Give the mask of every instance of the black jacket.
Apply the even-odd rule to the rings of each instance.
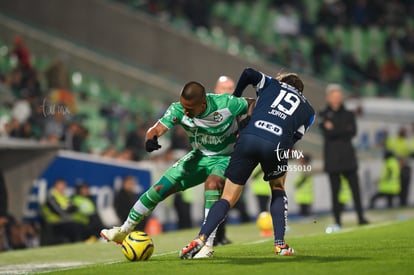
[[[340,172],[356,170],[358,167],[357,160],[354,148],[352,144],[352,139],[356,134],[357,130],[356,126],[355,117],[353,113],[347,110],[343,106],[337,111],[332,110],[329,106],[319,113],[319,127],[321,130],[324,137],[324,170],[329,173],[340,173]],[[334,125],[333,129],[329,130],[325,129],[324,124],[327,120],[331,121]]]

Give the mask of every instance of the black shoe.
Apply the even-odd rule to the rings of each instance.
[[[369,224],[369,221],[365,219],[359,221],[359,225],[365,225]]]
[[[233,242],[229,240],[230,239],[225,238],[221,241],[221,245],[225,245],[230,244]]]

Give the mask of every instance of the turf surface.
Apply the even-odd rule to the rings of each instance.
[[[283,272],[289,274],[414,274],[414,212],[413,208],[387,211],[377,211],[369,213],[371,224],[366,226],[356,226],[353,221],[355,214],[345,214],[345,226],[341,232],[330,234],[323,233],[331,217],[319,217],[303,220],[290,221],[286,237],[287,243],[297,251],[295,256],[283,257],[274,255],[272,251],[272,237],[261,237],[255,224],[228,226],[227,231],[234,244],[217,247],[214,258],[197,260],[179,260],[178,251],[197,234],[197,229],[172,232],[153,237],[155,248],[154,254],[148,262],[130,262],[125,259],[119,246],[112,243],[101,243],[88,244],[80,243],[6,252],[0,254],[0,274],[33,274],[37,273],[60,274],[199,274],[274,274]]]

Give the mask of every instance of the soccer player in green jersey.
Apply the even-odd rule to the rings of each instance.
[[[172,103],[163,116],[147,131],[145,147],[147,151],[151,152],[160,148],[157,139],[164,134],[175,125],[180,124],[188,134],[193,149],[166,171],[159,181],[149,188],[137,201],[131,210],[127,219],[121,227],[115,227],[111,229],[105,229],[101,230],[101,236],[110,241],[121,243],[128,233],[134,230],[135,226],[151,213],[157,205],[171,194],[187,189],[205,182],[205,216],[207,216],[210,208],[220,196],[224,183],[224,172],[229,162],[231,153],[236,140],[237,122],[235,118],[241,114],[252,113],[254,99],[239,98],[228,94],[206,94],[205,89],[202,84],[193,81],[186,84],[182,89],[179,102]],[[207,257],[211,257],[214,253],[212,248],[215,234],[213,232],[205,245],[210,246],[210,253],[206,253]]]

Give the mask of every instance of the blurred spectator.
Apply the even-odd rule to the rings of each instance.
[[[343,2],[344,1],[337,0],[334,0],[330,1],[322,1],[322,4],[319,10],[317,15],[318,21],[317,20],[318,25],[329,26],[345,26],[347,22],[346,11],[346,7]]]
[[[397,28],[391,28],[389,32],[386,40],[385,43],[386,54],[394,59],[398,60],[398,59],[402,58],[403,52],[402,42],[399,36]]]
[[[388,89],[381,94],[384,95],[392,96],[396,95],[400,82],[401,84],[402,76],[402,72],[400,67],[395,60],[389,55],[388,54],[385,61],[380,68],[380,80],[383,85]]]
[[[385,24],[393,26],[399,26],[403,25],[404,21],[403,21],[406,17],[405,10],[404,6],[400,0],[389,0],[391,1],[386,1],[384,4],[385,18]]]
[[[43,131],[44,135],[43,139],[49,142],[54,143],[58,143],[63,140],[65,129],[65,116],[64,112],[60,111],[62,109],[66,107],[63,105],[58,105],[56,110],[55,110],[50,114],[46,114],[46,117]]]
[[[72,214],[74,221],[81,225],[82,229],[82,240],[92,241],[97,240],[100,236],[100,231],[103,227],[102,222],[97,212],[94,200],[91,196],[89,190],[89,186],[85,183],[81,182],[76,185],[76,194],[72,197],[73,205],[77,207],[77,211]]]
[[[341,207],[338,196],[341,184],[340,176],[343,175],[348,181],[352,191],[355,210],[358,218],[358,223],[361,225],[369,223],[364,216],[360,194],[359,180],[357,172],[358,166],[357,159],[354,148],[351,142],[357,131],[356,126],[355,117],[353,113],[345,109],[343,102],[343,95],[341,86],[336,84],[329,84],[326,89],[326,96],[327,104],[326,108],[319,113],[319,126],[322,132],[324,139],[324,170],[329,176],[332,194],[332,210],[336,225],[341,227]]]
[[[309,12],[306,10],[301,9],[299,12],[301,13],[300,20],[300,34],[303,36],[307,37],[307,39],[313,37],[314,33],[314,28],[315,28],[314,24],[309,17]]]
[[[254,170],[251,176],[252,186],[251,184],[253,194],[254,194],[257,199],[259,208],[259,213],[265,212],[269,212],[271,191],[269,187],[269,182],[265,181],[264,182],[263,176],[264,178],[264,174],[259,164]]]
[[[388,136],[385,142],[386,150],[392,152],[398,159],[400,163],[400,182],[401,186],[400,199],[400,206],[407,206],[408,201],[409,187],[411,179],[411,168],[409,164],[409,159],[411,152],[411,150],[408,138],[408,132],[405,127],[401,127],[398,132],[398,135],[394,136]]]
[[[142,159],[145,153],[144,148],[144,139],[146,130],[140,122],[138,121],[135,126],[135,129],[132,130],[127,133],[125,144],[125,147],[133,152],[133,160],[134,160],[138,161]]]
[[[109,147],[102,152],[101,155],[103,157],[111,158],[115,158],[116,157],[118,153],[115,147],[116,146],[111,146]]]
[[[299,159],[298,165],[303,167],[302,173],[300,171],[294,181],[295,195],[295,202],[299,205],[300,209],[299,211],[299,215],[306,217],[311,214],[311,206],[314,200],[313,187],[313,178],[309,171],[305,170],[308,165],[310,165],[311,159],[310,155],[305,154],[304,157]]]
[[[21,99],[16,101],[13,106],[12,113],[12,117],[17,120],[19,124],[21,124],[27,121],[31,115],[32,113],[32,111],[30,103],[26,97],[25,99]]]
[[[283,5],[280,9],[281,13],[276,17],[273,23],[274,25],[274,29],[277,34],[284,36],[296,36],[299,34],[300,28],[300,23],[298,18],[294,13],[293,8],[287,5]]]
[[[134,151],[130,149],[126,148],[117,153],[115,157],[116,159],[121,160],[133,161],[134,159]]]
[[[0,72],[0,103],[6,104],[10,104],[14,99],[14,97],[10,87],[11,82],[11,78],[9,74],[4,74]]]
[[[305,57],[303,53],[300,49],[294,49],[292,52],[289,67],[294,71],[302,72],[306,70],[307,66],[307,63]]]
[[[15,98],[19,99],[22,98],[21,93],[22,89],[25,87],[24,84],[23,74],[21,70],[17,68],[14,68],[10,73],[10,77],[9,75],[10,80],[9,82],[10,88]]]
[[[192,189],[188,189],[181,192],[176,193],[174,196],[174,207],[177,213],[178,221],[178,229],[183,229],[192,228],[193,224],[191,214],[191,204],[193,200],[194,195]]]
[[[115,195],[114,203],[114,207],[118,217],[120,221],[126,220],[131,210],[138,198],[138,194],[136,191],[136,177],[132,175],[128,175],[123,178],[123,180],[121,188]],[[144,231],[147,218],[136,227],[136,230]]]
[[[224,76],[221,76],[217,79],[216,84],[214,89],[214,93],[217,94],[233,93],[235,88],[235,84],[233,80],[230,77],[226,76],[222,75]]]
[[[344,81],[350,85],[355,88],[359,88],[362,83],[362,73],[363,71],[356,58],[354,54],[346,54],[343,59],[343,64],[345,72],[344,77]]]
[[[39,98],[37,100],[32,103],[32,110],[31,115],[28,120],[31,126],[33,134],[36,139],[40,139],[43,137],[43,133],[45,126],[46,121],[45,112],[43,104],[44,104],[43,99]]]
[[[357,0],[352,9],[351,13],[351,17],[352,23],[358,25],[362,27],[367,27],[371,21],[371,17],[370,10],[368,6],[367,0]]]
[[[364,73],[366,78],[374,82],[379,82],[380,79],[379,74],[379,66],[377,60],[377,58],[373,55],[371,55],[367,61],[366,65],[365,66]]]
[[[18,61],[18,69],[22,71],[25,76],[31,74],[33,67],[32,69],[31,59],[31,55],[29,50],[26,46],[23,37],[19,36],[19,35],[14,37],[13,46],[13,50],[12,48],[11,54],[16,56]]]
[[[293,53],[292,52],[292,48],[289,42],[290,41],[284,40],[280,43],[280,47],[277,49],[275,58],[277,59],[275,61],[282,65],[287,67],[291,66],[292,61],[292,57]]]
[[[64,60],[66,59],[63,57],[58,57],[53,61],[45,71],[44,73],[47,83],[47,84],[48,89],[58,89],[69,90],[70,88],[70,75],[69,70],[66,65]]]
[[[405,55],[404,59],[405,59],[404,73],[411,75],[411,78],[414,79],[414,26],[413,26],[409,28],[408,28],[405,35],[401,38],[401,45],[403,49]]]
[[[66,193],[67,184],[64,179],[57,179],[50,190],[46,201],[41,208],[41,214],[44,221],[44,227],[42,231],[44,237],[43,244],[55,244],[67,242],[76,242],[81,240],[81,228],[74,220],[72,214],[78,210],[76,206],[72,202],[70,198]]]
[[[378,192],[371,197],[370,204],[370,209],[374,209],[376,201],[381,198],[386,198],[388,208],[392,208],[394,206],[393,199],[398,196],[401,190],[400,177],[400,165],[398,159],[394,156],[392,152],[386,150],[384,154],[384,159],[383,166],[381,171],[381,175],[378,181]]]
[[[78,122],[77,121],[73,121],[68,124],[68,125],[65,130],[64,137],[63,137],[65,145],[65,149],[81,152],[85,152],[86,151],[85,144],[86,138],[88,133],[86,128]]]
[[[319,74],[325,71],[327,69],[323,66],[327,65],[330,58],[332,54],[332,50],[328,43],[327,42],[324,35],[322,34],[317,34],[316,40],[313,45],[312,52],[311,54],[312,58],[313,69],[315,73]]]
[[[205,0],[199,0],[197,1],[183,1],[184,9],[185,7],[185,12],[190,20],[195,30],[198,27],[209,27],[209,1]]]
[[[349,183],[346,177],[342,175],[340,175],[340,188],[338,198],[340,206],[341,211],[345,210],[346,205],[350,203],[352,196],[352,192],[350,188]]]

